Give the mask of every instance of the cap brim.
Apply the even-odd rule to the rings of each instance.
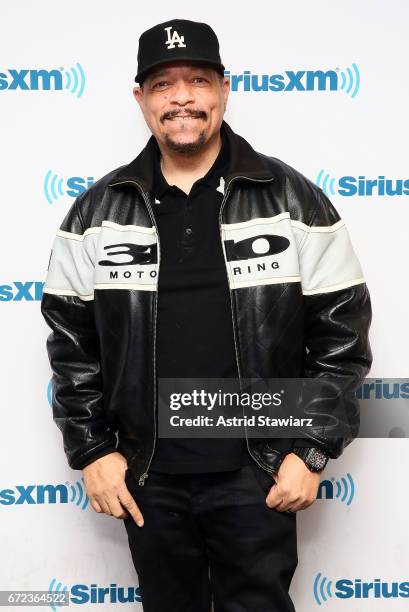
[[[139,83],[144,80],[150,71],[154,68],[161,65],[181,61],[185,61],[187,60],[207,64],[215,68],[221,75],[222,71],[224,76],[225,67],[222,63],[214,62],[206,58],[200,58],[188,56],[182,56],[172,59],[167,59],[158,61],[153,63],[140,72],[135,76],[134,81]]]

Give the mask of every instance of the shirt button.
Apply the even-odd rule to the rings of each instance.
[[[192,229],[191,227],[187,227],[185,230],[185,232],[187,235],[191,235],[193,230]]]

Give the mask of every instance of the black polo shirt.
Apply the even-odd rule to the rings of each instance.
[[[160,244],[160,270],[158,283],[157,344],[157,377],[178,378],[238,378],[235,353],[229,290],[219,226],[219,213],[223,195],[220,179],[226,172],[229,154],[227,141],[221,129],[222,147],[214,163],[205,176],[195,182],[188,195],[175,185],[170,186],[162,174],[160,163],[160,151],[158,145],[154,171],[153,192],[155,200],[153,207],[158,228]],[[209,471],[224,471],[236,469],[249,460],[245,438],[218,439],[212,438],[172,439],[158,437],[150,470],[171,473],[187,473]]]

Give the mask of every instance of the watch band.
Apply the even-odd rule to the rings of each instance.
[[[318,472],[322,471],[325,467],[330,457],[322,450],[316,447],[296,447],[291,451],[301,458],[304,462],[310,471],[314,472]]]

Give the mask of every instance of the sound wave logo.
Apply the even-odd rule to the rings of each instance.
[[[68,482],[66,482],[67,489],[69,489],[71,493],[71,496],[69,500],[70,503],[73,503],[83,511],[87,508],[89,502],[89,498],[86,494],[85,489],[83,485],[83,477],[81,477],[81,481],[77,480],[73,485]]]
[[[343,477],[339,480],[335,480],[334,483],[336,486],[336,491],[335,498],[349,506],[352,502],[355,493],[355,489],[354,482],[350,473],[347,473],[346,478]]]
[[[81,64],[77,62],[73,68],[72,66],[69,70],[61,68],[62,73],[65,77],[65,83],[63,87],[71,93],[75,95],[79,98],[82,96],[85,86],[85,74]]]
[[[321,169],[317,176],[316,180],[316,184],[323,190],[326,195],[335,195],[336,193],[335,185],[336,179],[322,169]]]
[[[50,406],[51,408],[52,406],[52,394],[53,390],[52,385],[52,380],[51,378],[47,386],[47,399]]]
[[[63,196],[75,198],[82,193],[94,183],[94,177],[92,176],[83,177],[79,176],[70,176],[65,179],[61,178],[50,169],[45,175],[43,188],[45,197],[50,205]]]
[[[50,583],[50,585],[47,591],[53,594],[60,594],[64,593],[69,592],[67,585],[62,586],[62,583],[55,578],[53,578]],[[61,607],[61,603],[57,601],[54,603],[50,603],[50,606],[53,611],[56,612],[56,607],[60,608]],[[68,602],[69,600],[69,595],[68,597]]]
[[[360,87],[360,75],[359,70],[356,64],[352,62],[352,68],[349,67],[339,72],[340,80],[339,89],[343,91],[354,99]]]
[[[53,173],[50,169],[46,174],[44,181],[44,193],[47,200],[50,204],[57,200],[62,196],[64,196],[64,192],[63,188],[64,178],[59,178],[57,174],[53,174]]]
[[[313,586],[313,590],[314,598],[317,604],[320,605],[324,602],[329,598],[334,597],[331,591],[332,587],[332,581],[326,581],[328,579],[319,572],[316,576],[314,580]]]
[[[346,476],[339,479],[332,478],[322,480],[319,487],[317,498],[322,499],[336,499],[341,502],[346,504],[348,507],[352,503],[355,493],[355,485],[352,477],[350,473],[347,473]]]

